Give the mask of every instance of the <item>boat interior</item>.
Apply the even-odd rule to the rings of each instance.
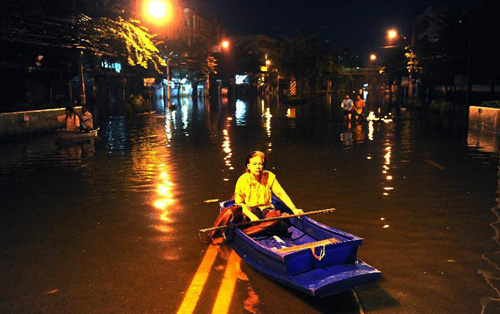
[[[286,225],[282,224],[279,232],[274,232],[264,235],[249,237],[262,246],[279,252],[284,254],[342,242],[352,240],[347,234],[345,235],[321,227],[306,216],[301,218],[291,218]],[[273,196],[272,202],[275,207],[280,210],[285,212],[292,213],[284,204]],[[221,203],[222,208],[234,205],[234,200],[231,200]]]
[[[318,246],[322,246],[336,243],[348,240],[340,235],[325,231],[321,232],[316,231],[314,235],[310,233],[308,234],[292,223],[292,224],[287,227],[285,232],[277,232],[273,234],[258,236],[253,236],[252,239],[261,245],[270,249],[276,250],[281,253],[289,253],[306,249],[309,249]]]

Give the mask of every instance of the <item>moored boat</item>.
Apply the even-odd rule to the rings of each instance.
[[[253,268],[264,275],[284,285],[313,296],[324,297],[377,281],[381,277],[381,272],[357,258],[358,247],[362,244],[363,239],[353,235],[324,225],[307,217],[286,219],[290,224],[286,234],[251,237],[247,235],[240,229],[227,229],[223,235],[238,255]],[[293,213],[280,201],[273,198],[273,203],[276,209],[289,213]],[[234,200],[219,203],[222,209],[234,205]]]
[[[59,139],[64,140],[84,140],[88,139],[97,138],[98,134],[99,128],[87,132],[72,132],[63,130],[59,130],[56,132]]]

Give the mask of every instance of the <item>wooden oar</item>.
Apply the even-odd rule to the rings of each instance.
[[[234,224],[214,227],[202,229],[199,230],[200,233],[210,232],[210,231],[226,229],[231,229],[246,226],[258,224],[264,222],[279,220],[297,217],[307,216],[325,213],[329,213],[335,211],[335,208],[331,208],[329,209],[319,210],[307,212],[305,212],[301,214],[292,215],[288,215],[276,217],[267,218],[259,220]]]

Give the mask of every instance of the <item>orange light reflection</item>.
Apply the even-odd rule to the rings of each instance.
[[[384,175],[387,182],[382,184],[384,185],[388,182],[387,181],[392,181],[393,177],[388,173],[390,169],[391,160],[392,154],[392,149],[389,143],[387,143],[388,146],[383,150],[385,151],[384,158],[383,170],[382,172]],[[383,194],[384,196],[388,196],[390,194],[387,192],[394,190],[394,187],[390,186],[385,186],[383,188],[385,192]]]
[[[270,112],[270,108],[267,108],[265,111],[264,118],[265,116],[265,123],[267,135],[269,137],[271,137],[271,122],[272,114]]]
[[[232,166],[231,160],[232,156],[231,142],[229,134],[229,129],[234,118],[230,117],[226,117],[227,122],[224,129],[222,131],[223,136],[224,140],[222,144],[223,151],[226,155],[223,158],[225,164],[229,169],[230,170],[235,170]],[[229,181],[228,177],[223,179],[225,182]]]

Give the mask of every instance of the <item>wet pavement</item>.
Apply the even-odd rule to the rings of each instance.
[[[336,102],[326,98],[302,106],[289,106],[264,100],[225,102],[211,105],[182,100],[175,110],[131,119],[113,117],[101,124],[100,139],[90,142],[56,144],[56,135],[42,135],[30,139],[0,144],[0,313],[175,313],[179,310],[198,313],[438,313],[500,313],[500,279],[499,139],[495,135],[472,131],[468,133],[459,125],[438,119],[422,120],[375,121],[345,125]],[[215,200],[231,199],[236,179],[244,171],[244,158],[253,149],[268,153],[268,169],[274,172],[297,206],[307,210],[336,207],[338,212],[314,217],[321,222],[364,238],[358,256],[383,272],[380,282],[324,299],[315,299],[280,286],[253,271],[223,244],[206,245],[198,241],[198,229],[211,226],[219,207]]]

